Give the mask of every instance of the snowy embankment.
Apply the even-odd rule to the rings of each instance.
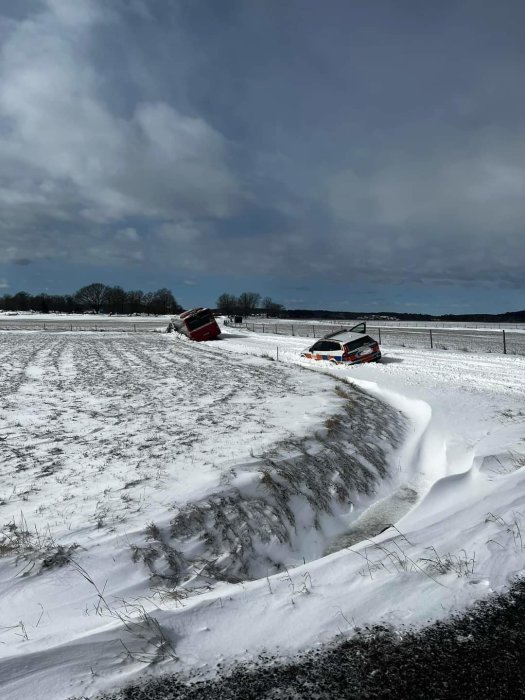
[[[345,367],[314,366],[298,358],[305,339],[231,333],[218,342],[198,345],[171,336],[26,335],[11,332],[0,337],[3,374],[1,420],[3,557],[0,561],[0,593],[4,610],[0,670],[3,697],[63,698],[97,692],[143,674],[173,671],[208,673],[215,663],[254,658],[264,649],[284,657],[352,632],[356,625],[379,622],[423,624],[506,586],[525,566],[520,524],[525,514],[525,359],[517,357],[483,356],[408,350],[388,353],[380,365]]]

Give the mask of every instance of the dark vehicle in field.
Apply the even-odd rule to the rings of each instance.
[[[348,330],[340,330],[324,337],[302,352],[301,356],[309,359],[329,361],[335,363],[341,363],[354,364],[381,360],[381,352],[378,342],[366,333],[366,324],[362,323]]]
[[[199,341],[211,340],[220,335],[220,329],[210,309],[199,307],[184,312],[179,315],[172,318],[171,322],[172,328],[187,336],[192,340]]]

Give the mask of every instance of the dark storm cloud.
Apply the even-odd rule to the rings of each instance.
[[[218,269],[230,275],[241,267],[245,273],[390,282],[476,283],[523,286],[525,199],[525,96],[522,91],[525,8],[521,3],[447,2],[360,2],[293,0],[286,2],[119,0],[50,0],[13,2],[0,19],[0,263],[54,258],[77,263],[154,266],[169,264],[191,278],[191,272]]]

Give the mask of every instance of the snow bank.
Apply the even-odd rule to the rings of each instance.
[[[425,624],[505,587],[525,569],[522,535],[525,512],[525,362],[523,358],[406,350],[386,353],[383,364],[371,366],[329,367],[300,360],[304,339],[235,332],[212,344],[194,344],[166,336],[27,335],[10,332],[0,346],[0,362],[3,370],[0,448],[4,457],[0,514],[19,548],[0,559],[0,590],[6,615],[0,669],[3,698],[64,698],[92,694],[143,674],[195,670],[208,674],[217,662],[253,659],[265,649],[282,658],[353,632],[357,625],[378,622]]]

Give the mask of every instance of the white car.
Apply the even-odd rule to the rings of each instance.
[[[366,333],[366,324],[362,323],[348,330],[340,330],[324,337],[302,352],[301,356],[309,359],[329,361],[335,363],[345,363],[352,364],[375,361],[380,361],[381,353],[378,342]]]

